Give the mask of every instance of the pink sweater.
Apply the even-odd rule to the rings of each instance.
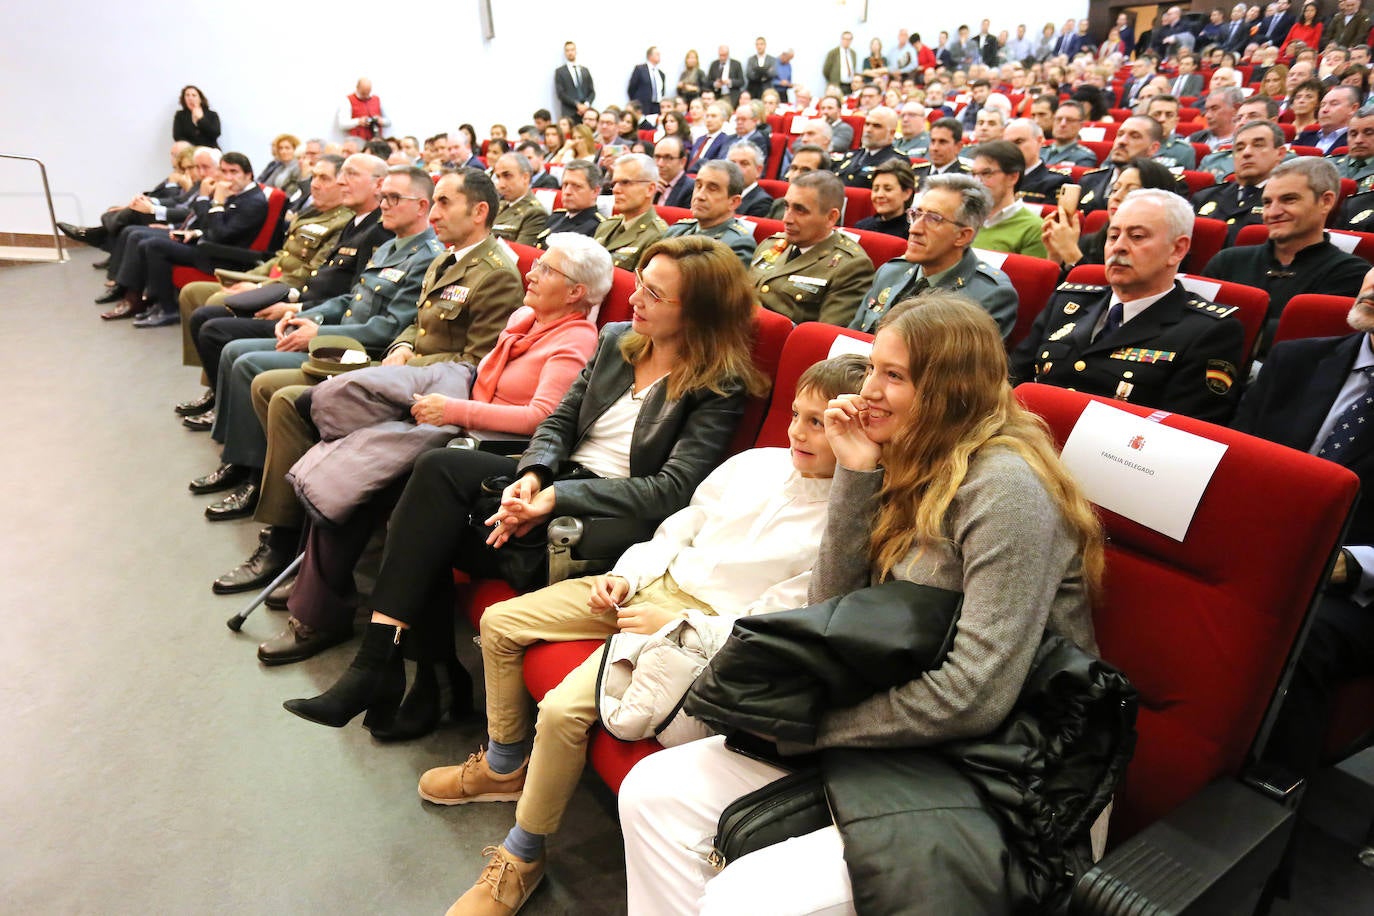
[[[598,333],[596,326],[589,320],[571,320],[533,343],[528,350],[509,361],[501,373],[490,402],[453,398],[444,408],[443,423],[470,429],[491,430],[527,436],[554,410],[594,352]],[[533,322],[533,310],[522,306],[513,313],[501,336],[527,333]]]

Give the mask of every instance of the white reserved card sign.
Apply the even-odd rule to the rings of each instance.
[[[1192,518],[1227,446],[1094,401],[1088,404],[1064,445],[1061,458],[1092,502],[1182,543]]]
[[[863,340],[843,334],[836,336],[827,355],[827,359],[842,355],[851,354],[867,357],[871,354],[873,345],[871,341]]]
[[[1087,142],[1104,142],[1106,132],[1104,127],[1096,126],[1086,126],[1080,128],[1079,137],[1080,141]]]

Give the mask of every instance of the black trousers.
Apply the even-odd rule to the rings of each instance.
[[[143,243],[155,238],[170,239],[167,229],[157,229],[147,226],[137,226],[126,229],[116,237],[107,271],[107,277],[127,290],[142,293],[146,283],[146,266],[139,249]]]
[[[1374,673],[1374,607],[1361,607],[1345,596],[1327,595],[1319,605],[1264,757],[1287,766],[1297,775],[1308,776],[1321,764],[1325,733],[1330,720],[1330,703],[1336,689],[1353,678]]]
[[[474,450],[444,448],[430,451],[420,457],[390,516],[381,569],[372,596],[372,607],[378,612],[401,621],[419,632],[443,632],[453,619],[453,567],[479,577],[499,577],[496,553],[469,524],[470,513],[481,494],[481,482],[489,477],[515,474],[516,459]],[[374,499],[340,527],[310,526],[304,560],[288,603],[293,617],[316,628],[330,630],[345,628],[351,619],[354,568],[389,503],[384,499]]]
[[[228,314],[224,306],[203,306],[194,311],[190,318],[190,334],[211,387],[216,385],[221,354],[224,346],[232,340],[248,338],[269,338],[274,336],[276,322],[248,317],[238,317]]]
[[[173,280],[173,266],[192,266],[198,263],[196,247],[171,238],[153,238],[139,245],[146,262],[146,285],[149,296],[157,309],[163,312],[178,313],[178,295]]]

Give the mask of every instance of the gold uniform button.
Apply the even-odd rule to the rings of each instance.
[[[419,336],[423,336],[427,333],[426,329],[422,328],[420,329],[419,330]]]
[[[345,314],[344,312],[345,317],[351,317],[352,313],[351,309],[345,311]]]
[[[1133,378],[1133,371],[1127,371],[1123,373],[1123,378],[1128,379]]]
[[[355,294],[355,301],[361,301],[362,297],[361,294]]]
[[[311,276],[317,276],[318,272],[318,270],[312,270],[311,272]]]
[[[760,292],[765,293],[769,293],[769,286],[766,284],[760,288]]]
[[[1085,370],[1087,366],[1086,361],[1078,360],[1074,365],[1075,371],[1081,372]]]
[[[795,295],[795,300],[800,302],[803,298],[802,294],[799,293]]]
[[[1041,356],[1042,360],[1044,358],[1048,358],[1050,354],[1049,351],[1043,351]]]

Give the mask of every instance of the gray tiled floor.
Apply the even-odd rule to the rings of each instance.
[[[381,747],[356,724],[338,731],[307,725],[280,710],[282,699],[311,694],[332,681],[352,652],[343,647],[305,664],[264,671],[253,658],[254,644],[279,630],[282,616],[260,610],[236,636],[223,625],[240,601],[211,596],[208,581],[246,556],[256,540],[252,522],[208,524],[184,481],[215,466],[215,455],[206,437],[179,428],[169,406],[196,393],[196,371],[181,367],[178,329],[141,330],[101,323],[91,300],[100,290],[91,252],[78,250],[66,265],[14,266],[0,270],[4,352],[0,359],[0,521],[6,526],[0,568],[0,913],[441,913],[478,873],[480,848],[501,838],[511,822],[511,805],[442,809],[421,804],[413,787],[423,768],[459,760],[483,739],[480,723],[470,722],[410,745]],[[552,871],[525,912],[597,914],[623,911],[621,847],[609,793],[589,777],[552,845]],[[1298,867],[1295,901],[1275,908],[1281,914],[1374,913],[1374,875],[1353,863],[1354,847],[1314,830]]]

